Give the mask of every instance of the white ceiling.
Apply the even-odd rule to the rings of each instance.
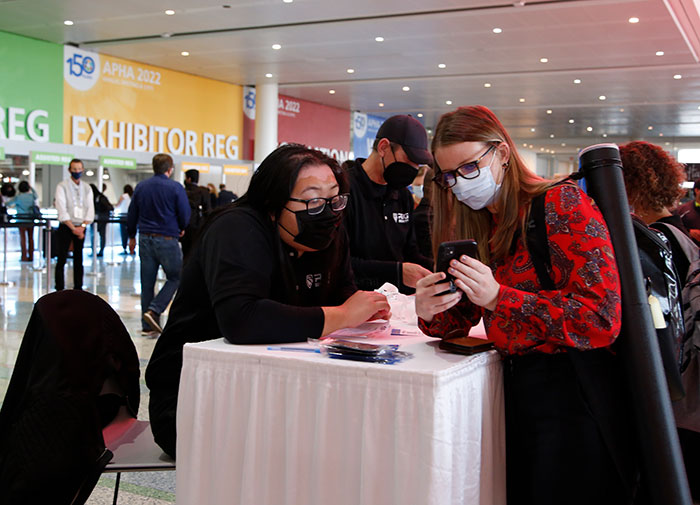
[[[505,3],[495,0],[294,0],[292,4],[277,0],[0,0],[0,29],[58,43],[71,42],[99,52],[239,84],[265,82],[268,71],[279,84],[281,93],[338,107],[387,116],[396,113],[422,113],[426,127],[433,127],[441,114],[463,104],[483,104],[493,109],[515,139],[538,150],[548,149],[571,154],[576,148],[603,141],[623,142],[640,137],[670,147],[686,141],[700,141],[700,67],[698,63],[700,18],[692,0],[570,0]],[[629,17],[639,17],[639,24],[628,23]],[[166,8],[176,10],[173,16],[165,15]],[[74,26],[64,26],[66,18],[74,21]],[[283,45],[279,51],[270,47],[275,43]],[[499,34],[492,33],[494,26],[504,30]]]

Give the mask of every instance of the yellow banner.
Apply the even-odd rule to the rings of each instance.
[[[249,167],[245,165],[224,165],[223,167],[224,173],[228,175],[247,176],[249,173]]]
[[[242,121],[242,91],[240,86],[195,76],[101,54],[89,52],[72,46],[64,46],[64,142],[68,144],[134,151],[164,152],[173,154],[237,160],[241,157]]]
[[[197,170],[201,173],[209,173],[210,169],[210,165],[205,163],[187,162],[182,162],[181,168],[183,172],[193,169]]]

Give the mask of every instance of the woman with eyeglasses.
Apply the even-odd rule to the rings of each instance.
[[[445,271],[432,274],[418,281],[415,303],[421,329],[430,336],[445,337],[464,335],[483,317],[488,337],[504,359],[507,481],[508,504],[621,504],[630,502],[633,472],[621,389],[616,358],[610,348],[619,333],[621,321],[620,281],[606,224],[593,201],[575,185],[544,180],[526,168],[506,130],[490,110],[481,106],[462,107],[441,117],[432,143],[435,164],[433,248],[445,241],[470,238],[477,240],[480,260],[463,256],[450,262],[449,273],[455,277],[456,292],[446,293]],[[544,193],[544,223],[551,262],[550,275],[556,288],[546,290],[541,286],[526,241],[532,199]]]
[[[175,456],[175,417],[184,343],[222,338],[233,344],[264,344],[306,341],[308,337],[321,337],[343,327],[354,327],[369,320],[390,317],[390,308],[385,296],[375,292],[357,291],[353,281],[346,235],[338,230],[348,196],[345,176],[335,160],[318,151],[294,144],[288,144],[277,149],[263,161],[253,176],[247,193],[232,204],[213,213],[205,223],[201,236],[184,267],[178,292],[173,302],[166,326],[156,345],[146,371],[146,383],[150,390],[150,419],[155,441],[171,456]]]

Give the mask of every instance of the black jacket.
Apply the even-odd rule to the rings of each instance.
[[[402,262],[416,263],[432,271],[432,260],[419,252],[416,240],[414,217],[414,202],[411,193],[405,188],[395,190],[376,183],[371,180],[362,167],[364,159],[359,158],[347,170],[350,181],[350,195],[344,222],[349,237],[352,265],[358,289],[371,290],[376,289],[386,282],[394,284],[403,292],[410,291],[402,282]]]
[[[100,395],[105,380],[110,377],[126,395],[126,403],[134,418],[138,411],[140,395],[138,355],[129,334],[114,310],[100,297],[81,291],[68,290],[48,294],[37,301],[26,329],[0,414],[0,484],[4,503],[23,504],[43,503],[68,504],[87,475],[91,472],[105,450],[101,429],[115,416],[108,417],[103,400],[111,395]]]

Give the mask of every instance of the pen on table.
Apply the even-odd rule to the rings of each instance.
[[[397,336],[400,336],[419,335],[419,331],[409,331],[395,328],[391,330],[391,335]]]
[[[320,349],[314,348],[295,347],[283,346],[268,346],[266,350],[286,351],[309,352],[316,353],[320,353]]]

